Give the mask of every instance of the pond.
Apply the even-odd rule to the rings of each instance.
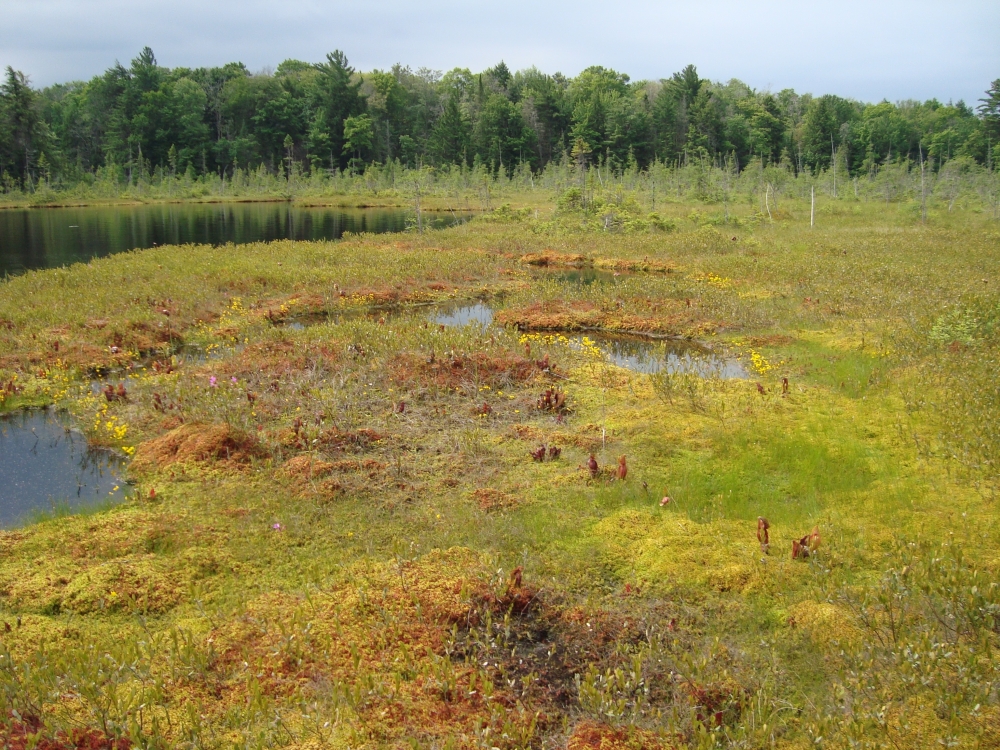
[[[402,232],[412,220],[412,212],[400,209],[348,209],[329,207],[302,207],[283,202],[258,203],[164,204],[101,207],[12,209],[0,210],[0,277],[33,269],[52,268],[124,251],[168,244],[236,244],[283,239],[310,240],[335,239],[348,232]],[[424,220],[432,227],[440,228],[467,220],[471,214],[441,213]]]
[[[487,304],[482,302],[475,303],[461,303],[444,306],[438,309],[431,317],[431,321],[440,325],[452,327],[461,327],[471,323],[475,323],[484,328],[489,326],[493,320],[493,308]]]
[[[625,334],[595,333],[586,336],[601,352],[607,362],[638,373],[653,374],[661,372],[678,373],[692,373],[707,378],[713,377],[747,379],[750,375],[738,358],[717,353],[705,346],[693,342],[674,340],[660,340]],[[439,307],[430,316],[430,321],[441,325],[461,327],[473,323],[485,328],[492,324],[495,310],[485,302],[463,302]],[[584,277],[577,280],[581,283],[600,283],[602,279],[595,277]],[[575,347],[582,348],[583,335],[570,338]]]
[[[657,339],[634,335],[599,332],[592,332],[585,335],[572,335],[569,340],[574,348],[581,349],[585,337],[600,350],[606,362],[638,373],[651,374],[663,372],[684,374],[692,373],[704,378],[747,379],[751,375],[738,358],[718,352],[696,342],[671,339]],[[373,319],[380,318],[387,320],[409,314],[424,316],[428,322],[449,327],[461,327],[473,324],[485,329],[493,323],[494,309],[488,302],[467,300],[430,305],[430,309],[399,307],[387,309],[365,309],[356,311],[353,315],[365,315]],[[287,321],[281,324],[290,329],[302,330],[309,325],[322,322],[338,322],[348,316],[344,313],[337,315],[321,315]]]
[[[592,333],[586,336],[602,353],[607,361],[621,367],[638,373],[653,374],[662,372],[683,374],[692,373],[707,378],[713,377],[747,379],[750,375],[738,358],[721,354],[697,343],[677,340],[658,340],[635,336]],[[583,335],[571,339],[578,346],[582,346]]]
[[[543,269],[535,272],[534,277],[549,279],[559,282],[584,286],[610,284],[625,277],[621,274],[616,274],[612,271],[590,267],[582,268],[560,269]]]
[[[127,487],[122,479],[125,463],[123,458],[112,453],[89,447],[85,436],[70,429],[68,416],[50,409],[21,411],[0,418],[0,527],[7,528],[30,519],[33,514],[66,509],[74,510],[124,499]]]

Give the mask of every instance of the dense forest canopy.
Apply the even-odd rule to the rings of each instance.
[[[632,81],[628,75],[596,65],[571,78],[530,69],[512,72],[503,62],[478,74],[458,67],[446,73],[397,65],[388,71],[357,72],[340,50],[316,64],[287,59],[272,72],[251,73],[241,62],[214,68],[164,68],[147,46],[127,67],[118,63],[93,80],[33,89],[27,75],[7,67],[0,91],[0,173],[4,189],[22,189],[42,180],[72,184],[111,166],[123,171],[129,181],[153,174],[217,174],[263,166],[275,174],[287,169],[364,171],[368,164],[397,162],[409,166],[459,164],[509,172],[520,166],[537,170],[563,159],[618,168],[707,158],[738,170],[752,161],[784,165],[796,174],[828,169],[835,161],[857,176],[898,160],[924,160],[934,171],[956,157],[991,168],[1000,157],[1000,80],[994,81],[978,105],[931,101],[868,104],[832,95],[758,92],[736,79],[723,84],[701,78],[693,64],[659,81]]]

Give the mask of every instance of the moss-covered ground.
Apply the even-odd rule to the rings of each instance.
[[[223,247],[161,247],[8,279],[0,284],[0,410],[51,405],[70,411],[93,443],[131,455],[132,499],[112,509],[46,519],[0,533],[0,735],[10,747],[762,747],[1000,747],[997,670],[1000,552],[995,499],[1000,229],[981,214],[954,212],[921,224],[909,213],[858,204],[809,226],[808,210],[790,203],[778,220],[706,221],[703,206],[669,232],[604,233],[562,218],[508,212],[441,232]],[[637,373],[615,366],[578,336],[593,331],[691,338],[743,361],[751,379]],[[442,326],[433,311],[464,300],[484,300],[495,310],[495,325]],[[565,269],[604,269],[586,284]],[[95,376],[113,384],[107,396],[90,388]]]

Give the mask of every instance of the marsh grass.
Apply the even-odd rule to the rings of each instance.
[[[6,280],[0,290],[0,381],[20,383],[0,408],[55,402],[73,411],[93,442],[135,454],[136,493],[127,504],[84,515],[62,515],[0,534],[2,614],[0,692],[9,736],[35,726],[49,739],[75,726],[144,746],[419,746],[552,747],[574,737],[618,736],[667,745],[740,747],[990,745],[998,707],[995,689],[997,534],[986,486],[995,476],[992,390],[997,231],[982,214],[956,212],[923,228],[907,215],[859,205],[812,230],[791,197],[781,221],[709,222],[703,206],[677,206],[674,232],[581,231],[543,215],[506,215],[423,236],[353,237],[337,243],[274,243],[225,252],[202,247],[160,248]],[[560,331],[528,333],[499,325],[440,326],[428,305],[483,298],[503,318],[538,305],[603,311],[602,326],[628,315],[656,327],[671,315],[713,323],[705,342],[740,357],[751,380],[636,375]],[[612,265],[670,265],[672,273],[633,271],[588,282],[523,261],[531,254],[566,253]],[[163,456],[150,448],[178,430],[208,442],[208,452]],[[127,376],[127,398],[108,400],[87,382],[96,366]],[[790,544],[818,524],[824,541],[817,556],[793,561]],[[567,396],[564,410],[538,409],[540,395],[554,387]],[[755,538],[758,515],[770,519],[770,555]],[[898,606],[906,612],[898,638],[884,636]],[[557,446],[561,453],[532,460],[538,445]],[[630,470],[623,482],[612,471],[623,454]]]

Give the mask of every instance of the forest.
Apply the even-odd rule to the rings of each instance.
[[[357,71],[340,50],[318,64],[286,59],[275,69],[252,72],[240,62],[214,68],[161,67],[148,46],[127,66],[118,63],[92,79],[34,89],[29,76],[8,66],[0,92],[0,187],[3,193],[32,192],[40,185],[56,190],[112,177],[128,185],[170,176],[223,178],[264,168],[271,176],[361,174],[375,164],[411,167],[458,165],[511,176],[515,171],[537,173],[553,163],[602,166],[619,171],[659,164],[683,168],[695,159],[737,172],[752,164],[781,167],[791,174],[812,174],[838,167],[852,176],[872,176],[888,165],[925,163],[934,175],[945,167],[992,170],[1000,155],[1000,79],[993,81],[979,103],[916,101],[865,103],[837,96],[757,91],[735,78],[724,84],[701,78],[693,64],[665,79],[633,81],[627,74],[595,65],[574,77],[544,73],[535,68],[512,72],[503,62],[478,74],[459,67],[444,73],[395,65],[389,70]]]

